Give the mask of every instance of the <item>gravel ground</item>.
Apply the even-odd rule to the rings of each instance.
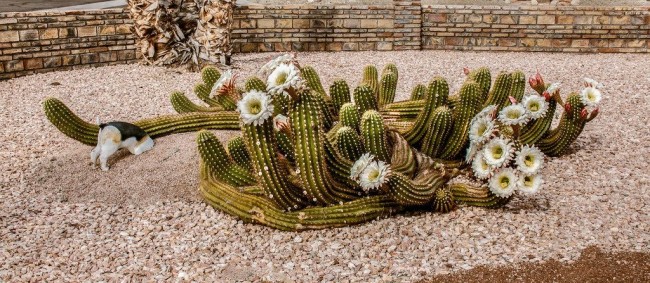
[[[198,162],[193,133],[160,138],[153,150],[137,157],[122,153],[111,160],[112,168],[107,174],[89,166],[89,148],[66,137],[47,122],[40,105],[46,96],[59,97],[87,121],[99,116],[104,121],[116,119],[130,121],[159,114],[174,113],[167,96],[176,89],[188,92],[199,76],[195,73],[134,65],[116,66],[36,75],[0,82],[0,172],[0,281],[89,281],[127,279],[234,281],[386,281],[409,282],[483,265],[498,266],[514,263],[536,263],[553,259],[563,262],[576,260],[584,248],[593,244],[607,252],[650,252],[650,179],[646,169],[650,158],[650,130],[647,113],[650,109],[650,68],[648,55],[620,54],[585,55],[532,53],[485,53],[432,51],[431,52],[300,53],[302,65],[314,64],[326,85],[341,76],[356,85],[364,65],[396,62],[400,71],[398,99],[404,99],[412,87],[440,74],[448,79],[453,92],[463,81],[462,67],[487,66],[496,71],[519,69],[531,76],[538,68],[549,82],[562,82],[565,95],[570,90],[578,90],[584,75],[605,83],[601,115],[587,126],[568,155],[549,161],[543,171],[547,183],[543,191],[533,197],[519,198],[500,211],[465,207],[445,215],[430,213],[396,217],[347,228],[297,233],[282,232],[256,225],[247,225],[200,202],[197,192]],[[251,73],[273,55],[267,54],[235,55],[236,67],[244,76]],[[236,133],[219,131],[219,137],[226,141]]]

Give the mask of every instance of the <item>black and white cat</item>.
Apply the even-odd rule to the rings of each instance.
[[[100,123],[98,122],[100,129],[98,136],[97,145],[91,152],[90,157],[94,167],[99,156],[102,171],[106,171],[110,168],[107,164],[108,158],[121,148],[127,148],[133,155],[138,155],[153,148],[154,142],[144,130],[137,126],[129,123],[116,121],[107,123]]]

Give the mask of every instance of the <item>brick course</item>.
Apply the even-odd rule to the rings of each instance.
[[[31,74],[57,70],[65,70],[136,62],[135,37],[130,31],[131,21],[124,9],[110,9],[110,10],[54,12],[0,13],[0,79],[7,79]]]

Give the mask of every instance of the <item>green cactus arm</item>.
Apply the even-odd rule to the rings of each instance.
[[[322,95],[317,95],[319,96],[314,96],[314,101],[318,106],[321,116],[324,129],[325,130],[329,130],[334,124],[335,118],[325,100]]]
[[[443,186],[436,189],[432,203],[432,207],[435,212],[446,213],[452,211],[456,206],[456,202],[454,198],[453,194],[449,186]]]
[[[425,105],[423,109],[417,117],[412,127],[406,131],[402,133],[405,139],[413,146],[420,144],[425,135],[427,128],[431,121],[432,114],[437,107],[446,105],[447,99],[449,95],[449,86],[444,78],[438,77],[432,80],[429,85],[427,91],[427,95]]]
[[[377,100],[379,92],[379,81],[377,68],[373,65],[368,65],[364,67],[362,79],[360,85],[364,85],[369,87],[372,93],[374,94],[375,100]]]
[[[259,78],[254,76],[253,76],[246,79],[244,88],[246,92],[252,91],[253,90],[265,92],[267,88],[267,86],[265,82]]]
[[[508,203],[513,197],[503,198],[494,195],[486,186],[473,186],[468,184],[458,183],[453,184],[449,184],[448,187],[452,194],[454,199],[456,202],[470,206],[474,206],[488,208],[497,208],[502,207]]]
[[[363,115],[361,121],[361,134],[365,149],[369,152],[374,155],[380,160],[390,163],[390,159],[391,155],[389,150],[387,138],[387,129],[384,124],[381,116],[376,110],[368,110]]]
[[[338,151],[334,145],[327,141],[324,142],[324,150],[326,155],[327,169],[331,177],[332,189],[333,193],[339,197],[349,200],[355,199],[364,194],[359,184],[350,178],[351,169],[354,162],[346,158]]]
[[[409,101],[415,101],[420,100],[425,98],[427,90],[427,87],[423,84],[419,84],[415,86],[415,87],[412,91],[410,96]]]
[[[285,157],[291,163],[295,162],[294,147],[293,141],[289,135],[283,132],[276,132],[276,136],[279,150]]]
[[[251,171],[253,170],[253,167],[250,155],[247,149],[244,141],[242,137],[235,137],[228,142],[227,146],[229,155],[231,156],[234,162],[238,165]]]
[[[587,117],[581,117],[581,112],[585,107],[581,100],[580,96],[576,93],[572,93],[566,100],[567,105],[570,107],[569,111],[565,111],[560,118],[560,121],[557,127],[548,131],[543,138],[536,143],[537,147],[548,156],[561,156],[577,138],[584,128]]]
[[[352,161],[356,161],[362,154],[366,152],[363,146],[363,144],[356,130],[346,126],[340,127],[337,132],[337,139],[336,145],[340,153],[347,159]]]
[[[335,194],[327,168],[324,146],[326,139],[323,130],[323,126],[321,122],[321,113],[317,101],[317,93],[309,91],[305,91],[300,94],[300,100],[294,103],[290,112],[291,120],[291,126],[293,134],[296,165],[300,172],[300,178],[303,184],[305,192],[309,199],[320,205],[329,205],[336,204],[355,196],[346,196],[342,197]]]
[[[385,121],[400,122],[414,122],[417,117],[422,111],[426,103],[426,99],[422,99],[418,100],[411,100],[392,103],[384,106],[384,108],[380,111],[385,120]],[[426,87],[425,89],[425,95],[426,93]]]
[[[405,139],[395,131],[390,131],[389,136],[393,147],[392,151],[391,162],[391,171],[398,172],[410,178],[415,174],[418,165],[414,152],[406,139]]]
[[[338,134],[337,133],[340,128],[345,127],[340,123],[336,123],[334,126],[327,131],[326,136],[327,140],[334,145],[338,144],[337,143]]]
[[[369,86],[365,85],[361,85],[355,88],[353,95],[355,104],[358,107],[359,113],[363,113],[369,110],[378,110],[378,105],[377,98],[373,91]]]
[[[223,107],[219,106],[211,107],[207,107],[195,104],[189,98],[185,96],[183,92],[176,91],[171,94],[170,99],[172,105],[174,109],[177,113],[202,112],[213,112],[222,111]]]
[[[518,70],[510,74],[511,78],[511,85],[509,95],[510,96],[516,99],[516,101],[521,102],[523,98],[525,93],[526,83],[526,78],[525,74],[521,71]],[[505,100],[499,107],[502,108],[507,106],[511,104],[510,100]]]
[[[551,127],[554,116],[556,109],[557,104],[553,96],[549,101],[548,109],[545,116],[537,119],[531,122],[521,129],[521,133],[518,139],[521,144],[533,145],[543,138],[544,136]]]
[[[140,127],[153,138],[157,138],[171,134],[178,133],[196,131],[202,129],[218,129],[229,130],[239,129],[239,118],[236,112],[223,111],[215,113],[189,113],[170,115],[166,115],[140,120],[133,123]],[[49,121],[63,133],[69,137],[78,141],[84,144],[94,146],[97,142],[97,137],[99,130],[99,126],[84,121],[71,111],[66,105],[56,98],[47,98],[43,103],[44,111]]]
[[[396,80],[399,78],[399,74],[397,66],[393,63],[389,63],[385,65],[382,71],[382,76],[386,75],[384,74],[392,73],[396,76]]]
[[[498,106],[503,105],[508,101],[508,97],[510,93],[510,89],[512,85],[512,77],[509,73],[502,72],[496,77],[494,85],[487,98],[483,104],[483,108],[493,104]]]
[[[242,167],[233,162],[226,152],[223,146],[216,136],[208,131],[203,130],[198,132],[197,139],[198,150],[202,161],[214,172],[219,172],[217,178],[226,183],[235,186],[248,186],[258,184],[255,178],[247,168]]]
[[[468,76],[468,79],[476,82],[480,85],[481,93],[482,98],[481,103],[485,102],[488,96],[490,90],[491,84],[491,73],[488,67],[481,67],[471,71]]]
[[[378,107],[381,108],[385,105],[394,102],[395,97],[396,93],[397,83],[397,75],[391,72],[390,72],[383,75],[379,84],[380,88],[378,98]]]
[[[390,177],[388,182],[389,194],[398,204],[405,206],[419,206],[428,204],[433,200],[436,190],[446,184],[448,180],[444,175],[437,175],[427,183],[423,183],[415,182],[407,177],[400,173],[394,172]]]
[[[255,175],[258,181],[263,187],[267,197],[271,199],[277,206],[285,210],[294,210],[304,207],[307,203],[302,194],[301,189],[293,186],[287,180],[287,172],[283,172],[278,164],[277,147],[273,130],[272,119],[268,119],[258,126],[251,124],[242,126],[244,140],[252,161]]]
[[[451,131],[453,124],[452,112],[447,106],[440,106],[433,111],[430,123],[427,126],[426,133],[422,142],[420,149],[423,153],[431,157],[435,157],[440,155],[448,136]]]
[[[313,90],[324,98],[328,96],[327,95],[323,87],[319,76],[315,69],[311,66],[306,66],[301,69],[301,74],[305,81],[308,87]]]
[[[339,111],[342,106],[347,103],[351,102],[350,88],[346,81],[342,79],[336,79],[330,87],[330,98],[331,96],[334,111],[334,115],[339,115]]]
[[[361,116],[359,113],[358,108],[355,104],[351,103],[345,103],[341,108],[339,112],[339,118],[341,126],[346,126],[358,131],[360,126]]]
[[[373,196],[360,199],[333,206],[308,208],[298,211],[284,212],[267,199],[262,197],[241,192],[236,188],[218,181],[211,177],[207,169],[202,168],[201,175],[200,192],[207,203],[220,210],[237,217],[245,222],[262,224],[274,228],[287,231],[300,231],[312,229],[321,229],[348,226],[358,224],[393,215],[401,211],[401,207],[388,196]]]
[[[221,76],[221,74],[218,69],[212,66],[205,66],[201,71],[201,76],[203,81],[205,85],[211,88],[219,79]]]
[[[211,87],[209,87],[202,83],[200,83],[195,85],[194,90],[196,96],[211,107],[223,107],[218,100],[210,97],[211,89]]]
[[[479,85],[473,81],[468,81],[461,86],[460,95],[461,99],[459,105],[452,110],[453,122],[453,127],[448,140],[445,146],[438,157],[442,159],[449,160],[456,159],[458,156],[468,143],[468,138],[471,121],[476,114],[478,113],[480,104],[481,96]]]

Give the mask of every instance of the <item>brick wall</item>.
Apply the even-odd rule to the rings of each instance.
[[[129,29],[131,25],[127,14],[121,9],[106,10],[58,12],[0,13],[0,79],[11,78],[30,74],[55,70],[68,70],[77,68],[134,62],[136,57],[134,37]]]
[[[481,50],[514,51],[611,52],[648,52],[650,47],[650,7],[619,7],[553,6],[449,6],[436,5],[423,7],[422,14],[422,49]]]
[[[395,0],[392,5],[327,5],[321,6],[305,4],[301,5],[277,5],[265,6],[254,4],[240,7],[235,11],[232,38],[235,52],[294,51],[330,51],[353,50],[397,50],[420,49],[421,1],[411,1]]]

